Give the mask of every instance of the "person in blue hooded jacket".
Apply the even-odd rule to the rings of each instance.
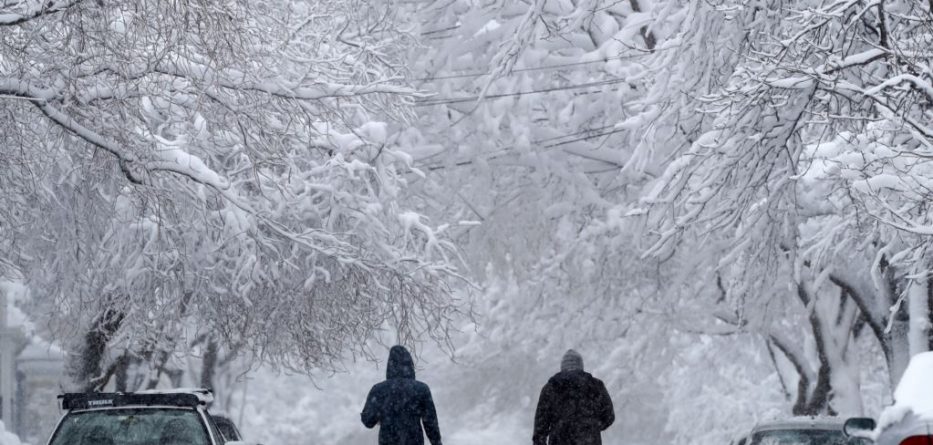
[[[415,379],[414,363],[411,354],[402,346],[397,345],[390,349],[386,372],[386,380],[373,386],[368,395],[361,417],[362,422],[368,429],[380,425],[379,438],[379,445],[423,445],[425,433],[432,445],[441,445],[441,437],[435,408],[430,390],[426,384]]]

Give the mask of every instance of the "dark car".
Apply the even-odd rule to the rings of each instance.
[[[871,443],[869,439],[851,438],[844,433],[844,419],[834,418],[815,418],[803,417],[762,423],[754,427],[748,435],[742,438],[739,445],[865,445]]]
[[[225,416],[212,414],[211,418],[226,442],[237,441],[242,441],[242,437],[238,429],[232,420]]]
[[[171,391],[148,391],[133,393],[70,393],[60,396],[65,413],[49,441],[48,445],[225,445],[246,445],[242,442],[225,441],[221,433],[207,412],[206,407],[212,397],[210,390],[175,390]]]

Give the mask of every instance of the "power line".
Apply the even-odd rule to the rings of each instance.
[[[531,142],[533,144],[540,144],[570,137],[578,136],[584,134],[600,132],[615,127],[615,124],[611,124],[598,127],[586,128],[575,132],[536,140]],[[502,146],[487,155],[489,159],[494,159],[504,155],[510,150],[514,149],[516,145],[508,145],[506,146]],[[431,159],[442,155],[446,150],[441,151],[418,159],[414,162],[422,163]],[[552,144],[544,147],[551,147]],[[597,137],[600,135],[594,135]]]
[[[475,101],[482,99],[493,99],[527,95],[586,88],[610,85],[625,82],[627,78],[614,78],[606,80],[572,85],[520,92],[465,97],[461,98],[451,98],[431,99],[415,103],[414,106],[421,107],[439,105],[447,105]]]
[[[585,61],[562,64],[558,64],[535,67],[524,68],[512,70],[512,72],[522,72],[541,71],[599,63],[603,63],[614,60],[628,59],[643,56],[642,54],[634,55],[618,56],[589,61]],[[490,75],[491,73],[487,71],[474,71],[461,74],[454,74],[439,76],[428,76],[419,78],[409,79],[412,81],[425,81],[442,80],[466,78],[475,78]]]
[[[420,35],[423,36],[440,33],[448,31],[456,30],[456,29],[460,28],[460,25],[454,25],[449,27],[426,31],[421,32]]]
[[[575,132],[531,141],[531,144],[540,145],[544,143],[581,135],[601,132],[616,127],[613,124],[590,128],[585,128]],[[515,145],[500,146],[497,150],[488,154],[489,159],[497,158],[506,154],[510,150],[514,149]],[[416,162],[423,162],[435,157],[439,156],[444,153],[442,151],[416,160]],[[560,145],[561,142],[549,144],[544,146],[547,148]],[[592,137],[598,137],[601,135],[597,134]],[[605,134],[612,134],[610,133],[602,133]]]
[[[584,134],[602,132],[616,126],[615,124],[610,124],[605,126],[590,128],[586,128],[573,133],[566,134],[548,138],[540,139],[533,142],[539,144],[543,143],[580,135]]]
[[[626,131],[624,128],[615,128],[615,125],[608,125],[602,127],[587,129],[554,137],[546,138],[529,142],[532,145],[539,145],[544,149],[552,149],[578,142],[609,136]],[[443,169],[452,166],[457,167],[474,164],[475,160],[464,160],[449,165],[437,164],[426,166],[425,169],[431,171]],[[490,155],[485,157],[485,161],[492,161],[507,156],[509,150],[515,147],[514,145],[501,147]],[[589,157],[582,153],[567,153],[583,157],[591,160],[608,164],[618,167],[622,167],[608,160],[594,157]],[[549,144],[542,144],[546,142],[565,138],[598,131],[599,133]],[[613,130],[605,131],[600,131],[611,128]]]
[[[544,148],[553,148],[577,142],[608,136],[625,131],[627,130],[622,128],[617,128],[610,131],[608,131],[597,134],[569,140],[565,141],[558,142],[546,145],[544,145]],[[610,127],[615,127],[614,125]],[[580,134],[579,132],[576,134]]]

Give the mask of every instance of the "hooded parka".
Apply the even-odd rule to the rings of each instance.
[[[403,346],[393,346],[390,350],[386,373],[386,380],[372,387],[367,398],[361,417],[362,422],[368,429],[380,424],[379,445],[423,445],[425,433],[432,445],[441,445],[441,438],[435,408],[429,387],[424,383],[416,380],[413,359],[409,352]]]

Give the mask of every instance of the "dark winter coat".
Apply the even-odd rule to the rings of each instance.
[[[435,408],[429,386],[415,379],[414,364],[410,354],[403,346],[395,346],[390,349],[385,381],[373,386],[368,395],[361,417],[363,423],[368,429],[380,424],[379,445],[423,445],[425,433],[432,445],[441,445],[441,438]]]
[[[603,382],[582,370],[563,371],[553,376],[542,389],[536,411],[533,438],[533,445],[601,445],[601,432],[610,426],[615,419],[612,402]]]

